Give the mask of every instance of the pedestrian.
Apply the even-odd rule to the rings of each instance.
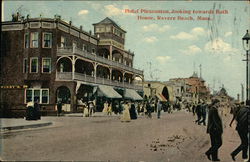
[[[146,106],[147,114],[149,118],[152,118],[151,112],[152,110],[151,109],[151,105],[147,100]]]
[[[124,105],[124,110],[121,117],[121,121],[124,122],[129,122],[131,119],[130,115],[128,102],[127,101]]]
[[[195,116],[196,106],[195,102],[192,107],[193,116]]]
[[[196,107],[195,112],[197,116],[197,120],[194,122],[197,123],[200,125],[199,121],[201,120],[201,102],[199,101],[198,105]]]
[[[110,103],[108,103],[107,114],[108,115],[110,115],[111,117],[112,113],[112,104]]]
[[[248,147],[248,128],[248,117],[250,101],[249,99],[246,106],[241,107],[235,116],[235,121],[236,119],[237,123],[236,129],[240,137],[241,141],[241,143],[231,154],[232,159],[235,161],[235,157],[236,157],[238,153],[242,151],[242,157],[243,159],[247,159],[248,157],[247,153]],[[231,125],[233,123],[230,123],[230,127]]]
[[[137,119],[136,108],[135,109],[135,104],[132,102],[129,110],[131,119],[133,120]]]
[[[231,127],[233,122],[235,119],[237,114],[241,107],[241,105],[237,104],[235,104],[234,108],[232,110],[233,117],[229,125]]]
[[[222,144],[222,134],[223,132],[222,121],[219,115],[218,110],[219,105],[220,101],[218,99],[214,99],[211,104],[209,110],[208,118],[207,133],[209,133],[211,142],[211,146],[207,152],[205,153],[208,159],[211,160],[211,155],[212,157],[212,161],[220,161],[220,159],[218,157],[218,151]]]
[[[93,101],[90,101],[88,107],[89,105],[89,116],[92,116],[94,112],[94,106]]]
[[[108,112],[108,103],[109,102],[105,101],[102,112],[105,114]]]
[[[30,101],[29,101],[26,106],[26,120],[34,120],[34,102]]]
[[[157,118],[160,119],[161,112],[162,108],[162,104],[161,104],[160,100],[158,100],[157,105]]]
[[[36,100],[34,104],[34,119],[36,120],[40,120],[41,119],[40,108],[39,100]]]
[[[207,106],[204,100],[203,103],[201,106],[201,117],[202,119],[197,123],[199,124],[203,123],[204,127],[206,124],[206,114]]]
[[[84,102],[83,105],[83,117],[88,117],[89,115],[89,111],[87,103]]]
[[[57,105],[57,116],[59,117],[62,111],[62,103],[60,99],[59,98]]]

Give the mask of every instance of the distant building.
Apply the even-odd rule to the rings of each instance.
[[[43,111],[47,113],[54,112],[56,104],[59,100],[63,102],[63,111],[77,112],[77,100],[81,100],[86,101],[96,99],[99,101],[96,97],[101,96],[108,98],[128,98],[132,99],[135,98],[125,91],[133,91],[133,95],[138,92],[143,93],[143,86],[134,84],[135,77],[139,77],[143,81],[143,71],[133,68],[134,53],[124,49],[126,31],[117,25],[113,20],[106,18],[98,23],[94,24],[94,33],[84,31],[82,27],[78,28],[72,25],[72,22],[67,23],[57,16],[53,19],[49,18],[31,18],[27,17],[26,19],[13,15],[12,21],[8,21],[2,22],[1,59],[1,102],[5,102],[12,112],[20,111],[25,112],[25,107],[27,102],[32,101],[33,102],[37,100],[41,105]]]
[[[197,73],[194,72],[192,76],[188,78],[176,78],[170,79],[168,83],[170,83],[174,85],[175,87],[175,96],[179,98],[183,98],[181,99],[184,100],[190,101],[194,103],[198,103],[200,99],[201,100],[209,100],[210,98],[210,92],[208,88],[205,84],[205,80],[199,77],[198,77]]]
[[[144,95],[144,99],[159,99],[159,100],[164,102],[168,101],[172,102],[174,101],[173,90],[171,86],[166,86],[168,85],[163,82],[155,81],[144,81],[143,87]]]

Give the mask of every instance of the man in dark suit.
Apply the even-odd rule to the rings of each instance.
[[[201,114],[202,120],[198,121],[198,125],[199,124],[203,123],[204,127],[206,124],[206,116],[207,106],[204,100],[203,102],[200,109],[201,109],[200,112],[201,110]]]
[[[195,112],[197,116],[197,120],[194,122],[197,123],[200,125],[201,115],[202,115],[201,112],[201,102],[199,101],[198,105],[196,107]]]
[[[241,140],[241,143],[231,154],[232,159],[235,161],[235,157],[241,150],[242,152],[242,157],[243,159],[247,159],[248,157],[247,153],[248,147],[248,128],[248,117],[250,101],[249,99],[246,103],[247,105],[240,108],[236,115],[235,114],[235,119],[237,122],[236,130],[237,130]]]
[[[205,153],[208,159],[211,160],[211,155],[212,157],[212,161],[220,161],[220,159],[218,159],[218,149],[221,147],[222,143],[222,134],[223,132],[222,121],[218,113],[219,102],[221,102],[217,99],[214,99],[211,104],[209,110],[208,118],[207,133],[209,133],[210,134],[211,146],[207,152]]]

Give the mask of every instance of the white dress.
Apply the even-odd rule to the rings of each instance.
[[[129,122],[131,120],[129,110],[129,105],[127,104],[124,105],[124,110],[122,116],[121,117],[121,121],[124,122]]]

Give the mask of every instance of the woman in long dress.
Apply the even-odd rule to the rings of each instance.
[[[88,107],[86,103],[84,103],[83,106],[83,117],[88,117],[89,116],[89,112]]]
[[[106,114],[107,114],[108,110],[108,104],[107,100],[104,104],[104,107],[102,112]]]
[[[129,106],[127,102],[124,106],[124,110],[122,116],[121,117],[121,121],[124,122],[128,122],[132,119],[130,117]]]

